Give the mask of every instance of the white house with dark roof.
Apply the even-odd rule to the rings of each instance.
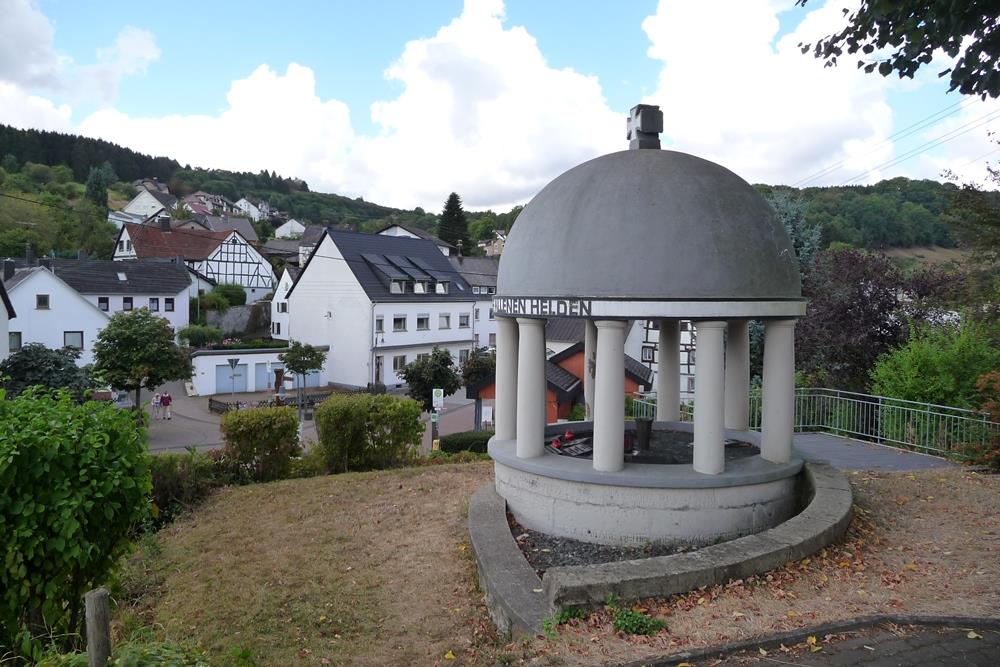
[[[301,237],[307,227],[293,217],[288,220],[275,229],[274,236],[278,239],[289,239]]]
[[[403,366],[438,347],[448,350],[458,363],[464,360],[473,346],[472,318],[476,300],[468,283],[431,240],[326,229],[287,295],[289,339],[330,347],[327,372],[333,383],[360,388],[374,382],[396,387],[404,382],[397,373]]]
[[[274,292],[271,302],[271,332],[272,338],[283,340],[289,340],[289,313],[287,295],[299,274],[301,270],[296,266],[286,265],[282,271]]]
[[[264,201],[246,197],[241,197],[233,206],[255,222],[259,221],[263,218],[270,216],[271,212],[271,208],[269,204]]]
[[[398,223],[394,223],[377,232],[380,235],[401,237],[430,240],[436,245],[441,253],[446,256],[458,255],[458,248],[454,245],[441,239],[427,231],[414,226],[411,226]]]
[[[176,208],[178,201],[176,197],[168,193],[150,190],[142,188],[130,202],[123,207],[122,211],[126,213],[148,218],[163,210],[170,211]]]
[[[474,346],[495,348],[496,343],[497,325],[492,300],[496,292],[496,282],[499,263],[499,257],[469,257],[453,255],[449,259],[452,265],[470,285],[476,303],[472,321]]]
[[[145,308],[168,321],[175,331],[188,325],[189,316],[187,296],[190,280],[187,268],[176,263],[158,262],[116,262],[104,260],[63,260],[42,258],[37,266],[27,266],[22,262],[6,259],[3,264],[3,281],[20,315],[10,329],[8,341],[12,350],[34,341],[52,348],[77,347],[83,351],[79,361],[81,365],[92,362],[92,343],[113,313]]]

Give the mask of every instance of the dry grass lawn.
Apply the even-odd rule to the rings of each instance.
[[[152,590],[132,611],[172,639],[195,643],[208,651],[214,662],[224,663],[234,647],[246,647],[260,665],[355,665],[494,664],[499,661],[539,665],[593,665],[623,662],[862,615],[884,612],[1000,616],[1000,478],[956,470],[885,474],[851,474],[859,509],[847,541],[815,557],[759,577],[668,599],[643,601],[641,608],[668,621],[668,629],[651,638],[615,635],[606,611],[560,627],[554,637],[498,645],[485,615],[467,542],[466,513],[470,493],[493,477],[490,462],[316,478],[222,490],[205,506],[159,533],[160,555],[135,562],[145,565]]]

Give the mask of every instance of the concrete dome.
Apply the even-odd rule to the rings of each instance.
[[[718,164],[681,152],[644,149],[615,152],[578,165],[553,180],[528,204],[518,218],[504,246],[498,274],[498,295],[506,296],[657,300],[741,300],[770,301],[801,300],[801,286],[796,257],[790,239],[767,202],[745,180]]]

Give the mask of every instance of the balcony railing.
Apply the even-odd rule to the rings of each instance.
[[[978,411],[823,388],[797,388],[795,392],[795,430],[799,432],[825,432],[924,453],[948,456],[961,456],[965,447],[972,445],[983,447],[1000,436],[1000,423],[990,421],[988,414]],[[631,402],[628,418],[655,417],[656,401],[636,399]],[[761,393],[756,389],[750,395],[750,429],[761,430]],[[682,404],[681,421],[689,421],[693,418],[694,402],[686,402]]]

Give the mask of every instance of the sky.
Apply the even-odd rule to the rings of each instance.
[[[951,62],[942,53],[912,80],[863,73],[849,56],[832,69],[797,47],[842,28],[844,0],[810,0],[803,9],[792,0],[625,0],[436,0],[188,2],[177,0],[153,10],[141,3],[112,0],[0,0],[0,123],[84,134],[194,166],[256,172],[262,169],[305,179],[311,188],[403,208],[439,210],[450,192],[459,192],[467,208],[503,210],[526,202],[558,174],[585,160],[626,148],[625,117],[635,103],[658,104],[664,112],[663,148],[691,153],[724,165],[752,183],[803,185],[865,184],[897,176],[941,180],[944,171],[981,183],[998,146],[987,135],[1000,124],[1000,103],[947,92],[947,80],[936,77]]]

